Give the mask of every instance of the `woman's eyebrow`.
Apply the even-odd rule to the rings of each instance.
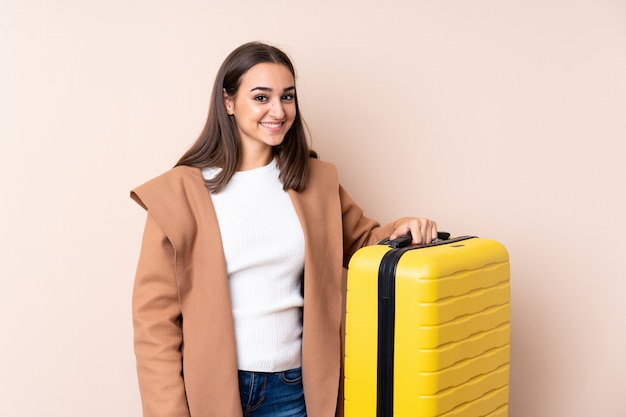
[[[273,89],[268,87],[259,86],[250,90],[250,92],[257,91],[255,90],[271,92],[273,91]],[[295,86],[291,86],[283,89],[283,93],[284,92],[295,90]]]

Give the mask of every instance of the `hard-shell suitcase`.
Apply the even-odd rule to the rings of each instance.
[[[362,248],[350,260],[347,278],[344,401],[344,417],[506,417],[508,413],[508,399],[510,340],[510,317],[509,258],[506,249],[497,241],[469,236],[450,238],[442,235],[434,243],[421,246],[406,246],[410,239],[400,239]]]

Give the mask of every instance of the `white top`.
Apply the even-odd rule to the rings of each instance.
[[[229,281],[240,370],[264,372],[278,372],[301,366],[302,309],[303,305],[301,282],[304,265],[304,239],[302,228],[288,193],[284,191],[278,177],[279,170],[274,159],[269,165],[251,170],[236,172],[224,189],[212,195],[221,234]],[[219,168],[206,168],[201,171],[205,179],[211,178],[219,172]]]

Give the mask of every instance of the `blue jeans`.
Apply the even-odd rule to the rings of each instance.
[[[274,373],[239,371],[239,387],[243,413],[244,417],[306,417],[306,413],[301,368]]]

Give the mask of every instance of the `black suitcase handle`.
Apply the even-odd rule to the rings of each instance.
[[[412,240],[412,236],[410,232],[405,235],[400,236],[393,240],[386,238],[378,242],[377,244],[382,245],[388,245],[394,249],[399,248],[405,247],[410,245]],[[437,238],[430,243],[421,245],[415,245],[422,247],[433,246],[449,240],[450,238],[450,233],[439,231]]]

